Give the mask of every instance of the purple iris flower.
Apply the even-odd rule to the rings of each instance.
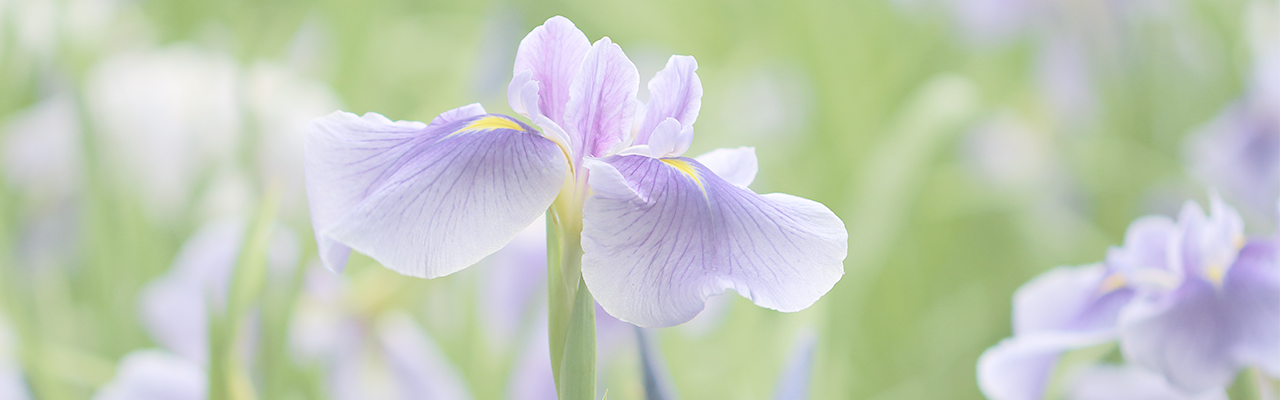
[[[1176,284],[1145,291],[1123,310],[1120,317],[1122,350],[1129,361],[1164,375],[1174,387],[1186,393],[1200,393],[1227,386],[1244,367],[1257,367],[1274,376],[1280,375],[1280,267],[1277,263],[1277,244],[1271,239],[1246,241],[1241,216],[1215,196],[1212,201],[1210,214],[1206,216],[1199,205],[1189,202],[1180,213],[1178,231],[1170,243],[1169,254]]]
[[[1194,202],[1187,203],[1176,222],[1160,215],[1137,219],[1127,230],[1124,246],[1110,249],[1105,263],[1081,267],[1063,267],[1045,273],[1020,288],[1014,296],[1014,336],[985,351],[978,363],[978,386],[992,399],[1041,399],[1061,353],[1119,340],[1126,360],[1161,376],[1180,393],[1197,396],[1223,389],[1242,367],[1257,366],[1272,374],[1280,371],[1280,268],[1276,261],[1276,245],[1271,239],[1246,241],[1240,216],[1214,195],[1209,216]]]
[[[340,272],[353,248],[404,275],[432,278],[456,272],[498,250],[549,208],[554,208],[555,224],[581,237],[581,274],[594,297],[611,316],[645,327],[672,326],[698,315],[707,298],[731,288],[763,307],[784,311],[804,310],[833,287],[842,275],[848,236],[841,219],[820,203],[784,194],[759,195],[747,188],[757,172],[753,148],[718,150],[697,158],[681,157],[691,143],[702,92],[693,57],[674,55],[649,83],[650,101],[642,106],[636,98],[639,80],[635,66],[607,36],[593,44],[566,18],[556,16],[532,31],[520,44],[508,96],[512,108],[543,129],[541,133],[516,118],[487,113],[478,103],[447,111],[429,123],[393,121],[373,112],[360,116],[339,111],[311,123],[305,148],[307,188],[318,246],[325,266]]]

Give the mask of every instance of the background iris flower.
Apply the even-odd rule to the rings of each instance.
[[[1275,377],[1280,356],[1280,276],[1280,257],[1274,237],[1246,240],[1241,216],[1214,194],[1208,217],[1197,203],[1187,202],[1176,222],[1162,216],[1143,217],[1129,226],[1123,247],[1110,249],[1105,263],[1082,267],[1064,267],[1047,272],[1019,289],[1014,300],[1014,336],[989,349],[978,361],[978,379],[987,396],[998,399],[1043,399],[1063,353],[1118,340],[1124,357],[1141,372],[1109,373],[1111,380],[1123,375],[1137,387],[1148,387],[1150,381],[1165,383],[1168,391],[1187,398],[1222,397],[1223,390],[1245,368],[1256,367]],[[1102,379],[1091,372],[1082,380]]]

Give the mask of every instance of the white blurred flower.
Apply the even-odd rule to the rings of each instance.
[[[810,112],[813,108],[814,96],[806,75],[798,68],[786,64],[769,67],[761,67],[750,71],[731,82],[726,90],[720,97],[725,99],[721,108],[714,110],[717,124],[723,132],[730,133],[747,145],[773,145],[796,141],[795,137],[808,133],[811,120]],[[715,132],[704,133],[699,134],[719,135]]]
[[[1060,171],[1058,155],[1053,151],[1053,144],[1047,134],[1038,131],[1009,113],[1001,113],[980,124],[967,135],[962,144],[963,159],[970,169],[978,177],[994,187],[1009,190],[1034,190],[1053,183]]]
[[[171,218],[187,204],[199,178],[212,166],[232,162],[241,138],[241,116],[237,94],[239,72],[236,64],[228,55],[187,46],[174,46],[141,52],[131,52],[111,57],[94,68],[87,75],[86,100],[109,165],[120,168],[121,181],[139,191],[152,217],[163,219]]]
[[[207,398],[208,383],[207,374],[202,366],[186,358],[160,350],[150,349],[131,352],[122,359],[117,369],[115,377],[96,392],[92,400],[202,400]]]
[[[17,339],[15,334],[4,319],[0,316],[0,399],[11,400],[27,400],[31,398],[29,391],[24,380],[22,372],[17,360]]]
[[[284,184],[285,204],[305,205],[303,182],[303,141],[306,129],[312,119],[328,114],[340,108],[340,102],[335,94],[323,83],[306,78],[295,69],[279,63],[259,62],[249,69],[245,84],[245,102],[256,124],[259,142],[254,156],[265,182]]]

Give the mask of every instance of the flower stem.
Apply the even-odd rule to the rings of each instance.
[[[563,212],[557,212],[554,208],[548,214],[548,323],[551,359],[553,374],[560,399],[595,399],[595,326],[594,301],[581,278],[581,217]]]

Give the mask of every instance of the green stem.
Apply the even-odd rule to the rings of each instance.
[[[561,399],[595,399],[595,328],[594,301],[581,279],[581,217],[571,213],[557,213],[554,209],[548,212],[548,318],[549,342],[554,379]]]

